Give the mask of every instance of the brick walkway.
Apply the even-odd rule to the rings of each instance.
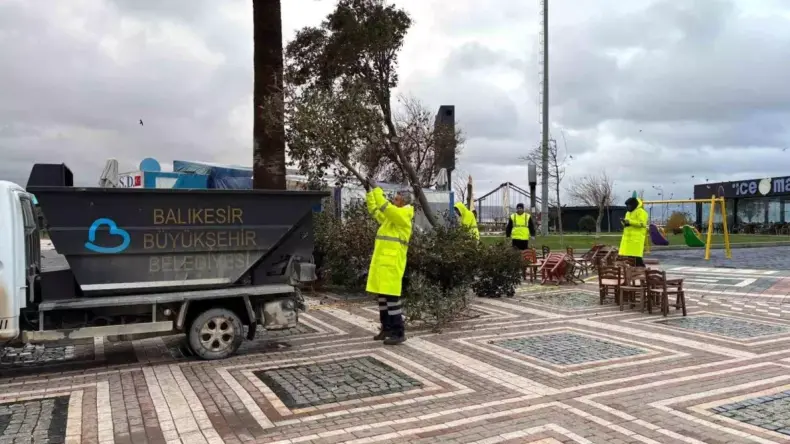
[[[200,362],[190,357],[179,337],[154,338],[130,342],[88,341],[42,348],[6,349],[0,356],[0,444],[17,442],[148,443],[340,442],[449,443],[790,443],[790,314],[783,310],[784,287],[776,287],[786,273],[752,270],[704,270],[680,267],[666,267],[687,279],[690,291],[689,314],[685,319],[674,313],[668,318],[598,305],[598,294],[589,286],[555,288],[523,287],[515,298],[475,300],[472,317],[441,334],[411,330],[409,340],[400,347],[386,347],[369,340],[376,328],[376,305],[358,301],[348,305],[322,305],[305,315],[301,328],[245,344],[239,357],[217,362]]]

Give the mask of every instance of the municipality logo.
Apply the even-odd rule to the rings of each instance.
[[[128,231],[118,227],[117,223],[113,220],[108,218],[99,218],[94,221],[90,227],[88,233],[88,240],[85,244],[85,248],[91,251],[102,254],[117,254],[123,252],[129,247],[131,239]],[[97,231],[103,230],[106,225],[109,236],[104,236],[104,245],[99,245],[96,243]]]

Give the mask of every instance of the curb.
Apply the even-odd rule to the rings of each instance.
[[[733,243],[730,245],[731,249],[752,248],[758,248],[781,247],[790,246],[790,240],[786,241],[762,242],[740,243]],[[686,250],[704,250],[704,247],[689,247],[685,245],[670,246],[651,246],[651,252]],[[724,244],[712,244],[710,249],[715,249],[717,250],[724,249]]]

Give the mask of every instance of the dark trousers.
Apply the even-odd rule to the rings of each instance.
[[[390,333],[393,337],[403,337],[405,334],[405,328],[403,318],[403,314],[400,301],[400,297],[392,296],[379,295],[378,300],[380,320],[383,331]]]
[[[516,239],[512,239],[512,246],[517,249],[523,251],[529,249],[529,241],[527,240]]]

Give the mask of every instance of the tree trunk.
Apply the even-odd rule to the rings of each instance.
[[[556,183],[556,188],[557,214],[557,219],[558,231],[561,237],[562,235],[563,237],[562,215],[560,195],[560,184],[558,179]]]
[[[599,238],[601,234],[601,225],[604,214],[604,211],[605,207],[603,206],[599,206],[598,209],[598,214],[596,220],[596,238]]]
[[[385,122],[388,132],[389,146],[395,153],[401,162],[406,176],[412,187],[413,192],[419,203],[426,218],[432,227],[438,226],[438,221],[435,215],[431,210],[415,170],[402,151],[398,138],[397,130],[393,120],[389,104],[385,101],[389,99],[388,96],[380,104]]]
[[[253,160],[253,189],[286,189],[286,171],[283,97],[283,58],[281,4],[281,0],[253,0],[254,52],[254,93]],[[267,112],[261,111],[266,106]]]

